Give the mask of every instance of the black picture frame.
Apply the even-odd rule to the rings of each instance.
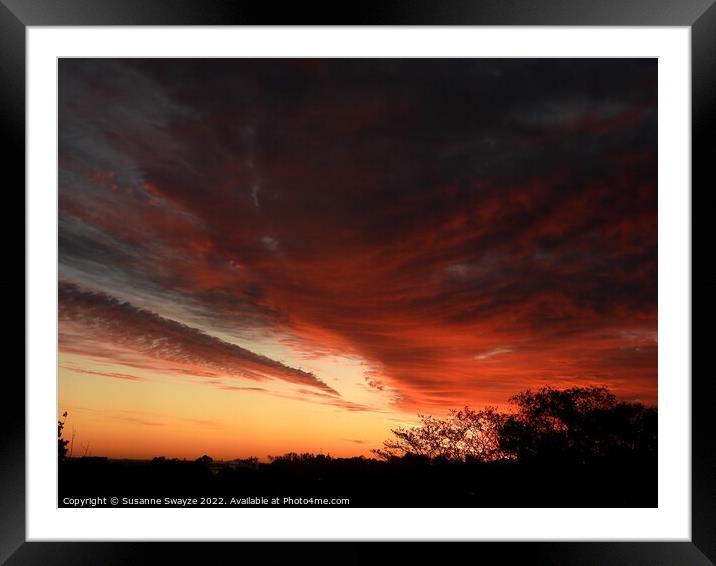
[[[691,28],[692,70],[692,197],[697,186],[702,193],[716,185],[714,178],[716,103],[716,7],[713,0],[443,0],[399,0],[367,1],[352,5],[315,2],[285,3],[207,0],[0,0],[0,134],[4,142],[3,167],[8,190],[17,194],[25,182],[25,35],[27,26],[170,25],[490,25],[641,26],[686,26]],[[0,436],[0,562],[11,564],[123,564],[149,561],[206,563],[228,557],[243,558],[256,552],[268,564],[308,560],[360,565],[384,556],[386,543],[368,542],[322,543],[318,550],[313,543],[249,543],[25,542],[25,415],[23,382],[14,375],[7,375],[3,407],[3,430]],[[455,556],[467,554],[482,562],[599,565],[716,564],[716,446],[710,434],[709,418],[716,388],[710,375],[693,372],[691,377],[692,405],[692,534],[689,542],[489,542],[401,545],[401,562],[439,558],[445,564]]]

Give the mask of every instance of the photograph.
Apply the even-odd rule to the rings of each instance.
[[[658,419],[657,58],[62,58],[58,59],[57,475],[59,508],[91,507],[656,508]]]

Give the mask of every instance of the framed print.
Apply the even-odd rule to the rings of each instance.
[[[12,393],[4,445],[2,557],[12,564],[214,559],[250,548],[282,562],[291,556],[344,553],[360,564],[379,552],[378,542],[452,542],[460,545],[408,545],[404,553],[464,552],[464,543],[483,555],[542,563],[714,563],[714,451],[704,431],[713,386],[691,369],[691,186],[710,181],[715,9],[707,2],[580,6],[541,2],[539,13],[520,2],[480,8],[459,3],[366,6],[352,21],[320,9],[273,13],[249,3],[65,3],[5,1],[2,9],[4,127],[13,184],[26,186],[26,380]]]

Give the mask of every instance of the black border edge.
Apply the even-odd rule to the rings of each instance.
[[[361,6],[361,13],[340,12],[321,4],[288,4],[278,9],[270,3],[229,2],[220,0],[67,0],[61,3],[44,0],[0,0],[0,137],[4,142],[8,187],[25,186],[24,150],[25,128],[25,26],[54,25],[540,25],[692,26],[692,186],[716,186],[712,163],[716,160],[716,139],[713,135],[716,116],[716,5],[713,0],[608,0],[598,3],[587,0],[486,0],[482,2],[461,0],[390,0]],[[94,543],[25,543],[25,389],[14,375],[5,384],[11,401],[2,406],[4,431],[0,438],[0,563],[17,564],[121,564],[150,561],[205,562],[211,559],[257,554],[268,564],[281,564],[304,556],[316,562],[337,560],[347,564],[362,564],[384,555],[386,543],[320,543],[320,548],[314,543],[243,543],[238,556],[236,543],[150,543],[128,542]],[[639,564],[713,566],[716,562],[716,451],[710,433],[711,402],[716,396],[716,386],[709,376],[692,375],[692,542],[570,542],[488,543],[416,544],[399,548],[404,559],[461,558],[466,550],[481,558],[494,557],[504,564],[518,560],[558,565]]]
[[[694,24],[691,29],[692,39],[692,223],[693,219],[693,196],[698,190],[702,195],[716,187],[716,176],[713,171],[716,155],[716,3],[712,5]],[[709,375],[692,373],[692,542],[716,564],[716,444],[712,435],[707,432],[712,429],[713,402],[716,397],[716,385]],[[692,241],[692,282],[694,272],[693,268],[694,246]]]
[[[354,9],[339,2],[289,2],[237,0],[56,0],[1,0],[27,25],[41,26],[86,25],[548,25],[689,26],[706,10],[713,0],[557,0],[365,0]]]
[[[20,202],[19,208],[12,208],[12,216],[25,218],[24,186],[25,180],[25,25],[0,1],[0,94],[0,138],[3,142],[3,187]],[[19,372],[16,368],[13,372],[7,371],[3,386],[3,401],[0,405],[2,429],[0,436],[0,544],[0,563],[25,541],[25,395],[24,378],[20,378]],[[21,276],[18,264],[9,263],[8,270],[13,269],[12,279],[21,279],[24,293],[25,285],[24,259]],[[20,342],[20,332],[25,339],[25,323],[14,328],[14,340]],[[18,237],[17,226],[13,226],[14,234],[7,230],[5,242],[16,242]],[[19,356],[19,343],[12,353]],[[23,356],[21,373],[25,373]]]
[[[259,542],[237,543],[171,543],[149,542],[101,543],[93,542],[41,543],[25,543],[7,562],[7,566],[40,565],[83,565],[124,566],[128,564],[210,564],[216,562],[240,563],[249,558],[266,565],[303,564],[334,564],[361,566],[391,559],[393,552],[399,564],[458,564],[463,562],[493,564],[545,564],[551,566],[627,566],[631,565],[666,566],[708,566],[712,564],[693,544],[686,542],[665,543],[601,542],[530,542],[434,543],[418,542],[410,544],[371,542],[305,542],[281,543]]]

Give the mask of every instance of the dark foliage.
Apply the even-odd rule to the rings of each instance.
[[[603,387],[575,387],[561,390],[545,387],[535,392],[528,390],[509,399],[516,410],[511,413],[501,413],[492,407],[477,412],[467,407],[459,411],[452,411],[446,419],[420,415],[420,425],[416,427],[400,427],[392,430],[395,438],[384,441],[383,448],[372,451],[385,460],[405,456],[422,456],[432,459],[485,462],[514,459],[524,462],[537,459],[558,462],[573,461],[583,463],[601,458],[655,453],[657,445],[657,413],[655,408],[648,408],[639,403],[618,402],[613,394]]]
[[[58,460],[61,464],[64,460],[67,455],[67,445],[69,444],[69,440],[63,439],[62,435],[65,423],[64,420],[58,420],[57,424],[58,426]],[[68,413],[65,411],[62,416],[65,420]]]
[[[596,459],[655,453],[657,446],[657,413],[655,408],[648,408],[638,403],[617,402],[615,397],[606,388],[594,387],[559,390],[547,387],[536,392],[526,391],[511,398],[518,411],[506,418],[501,433],[501,446],[504,451],[522,461],[532,459],[567,460],[585,463]]]
[[[391,430],[396,438],[384,441],[384,448],[373,450],[376,455],[385,460],[406,456],[421,456],[432,459],[487,462],[507,458],[500,444],[500,435],[506,418],[492,407],[478,412],[466,407],[458,411],[451,411],[448,418],[441,419],[426,415],[418,415],[421,422],[419,427],[401,427]]]

